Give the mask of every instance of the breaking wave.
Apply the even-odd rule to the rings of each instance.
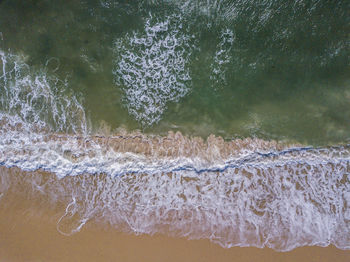
[[[326,246],[332,244],[342,249],[350,249],[350,147],[346,145],[334,147],[319,148],[305,147],[255,139],[224,141],[221,137],[209,136],[205,142],[202,138],[184,136],[179,133],[170,133],[166,137],[123,132],[108,136],[101,136],[87,132],[87,127],[84,108],[74,94],[68,92],[67,82],[59,80],[54,74],[43,70],[35,71],[18,56],[0,53],[2,73],[0,77],[1,99],[0,126],[0,166],[37,172],[21,172],[16,169],[0,169],[0,196],[11,190],[23,192],[17,188],[26,184],[32,193],[43,195],[52,202],[64,201],[67,206],[65,212],[59,220],[57,228],[62,234],[69,235],[80,230],[87,221],[96,220],[113,225],[117,229],[138,234],[143,233],[151,234],[160,233],[193,239],[206,238],[225,247],[240,246],[270,247],[280,251],[287,251],[300,246],[311,245]],[[126,41],[142,39],[138,36]],[[181,74],[187,75],[185,69]],[[132,85],[126,87],[133,89]]]
[[[230,161],[221,166],[215,165],[201,169],[188,165],[170,166],[174,163],[164,162],[156,169],[142,157],[137,159],[130,153],[125,153],[124,160],[129,156],[129,165],[125,166],[124,173],[113,177],[113,166],[120,165],[120,155],[114,158],[107,152],[105,158],[83,156],[84,161],[65,160],[52,165],[46,154],[36,159],[38,168],[58,174],[66,173],[66,177],[59,179],[49,174],[31,173],[22,175],[16,170],[2,171],[1,182],[2,194],[25,183],[33,191],[45,196],[52,202],[63,201],[67,204],[66,211],[58,221],[58,230],[66,236],[75,233],[90,219],[110,224],[119,230],[137,234],[145,233],[150,234],[159,233],[193,239],[206,238],[227,248],[234,246],[244,246],[269,247],[279,251],[287,251],[297,247],[308,245],[326,246],[332,244],[342,249],[349,249],[350,208],[349,177],[350,163],[348,146],[325,149],[298,148],[269,153],[256,153]],[[20,161],[13,162],[2,159],[1,164],[7,166],[17,166],[28,170],[25,159],[33,165],[31,157],[22,155]],[[76,170],[82,170],[86,173],[74,176]],[[53,143],[59,145],[60,141]]]

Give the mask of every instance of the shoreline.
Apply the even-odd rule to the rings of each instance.
[[[150,261],[154,262],[161,261],[223,261],[235,261],[239,262],[254,261],[267,261],[272,262],[276,261],[325,262],[330,262],[334,261],[345,262],[350,259],[350,251],[339,250],[333,246],[325,247],[307,247],[297,248],[288,252],[278,252],[268,248],[261,249],[252,247],[236,247],[225,249],[207,240],[189,240],[182,238],[175,238],[157,234],[153,235],[135,235],[118,232],[117,230],[91,222],[84,226],[80,232],[68,237],[61,234],[57,231],[56,226],[59,211],[63,212],[64,207],[58,207],[54,209],[38,199],[35,203],[13,192],[4,197],[10,201],[12,205],[4,207],[2,203],[5,199],[0,199],[0,260],[12,262],[33,261],[119,261],[127,262],[138,261]]]
[[[210,221],[211,207],[207,206],[209,213],[200,215],[203,219],[196,221],[197,214],[189,216],[191,205],[180,206],[176,208],[184,208],[183,212],[164,211],[166,203],[159,202],[148,195],[154,187],[149,188],[148,181],[144,180],[148,175],[127,175],[122,179],[116,179],[104,174],[71,176],[60,178],[53,174],[40,170],[33,172],[28,172],[15,168],[0,167],[0,219],[4,221],[2,227],[6,228],[6,223],[14,227],[20,227],[25,226],[26,221],[33,221],[32,226],[48,223],[52,234],[59,239],[67,237],[77,238],[83,232],[102,231],[114,233],[113,238],[145,238],[152,242],[154,238],[174,239],[180,239],[183,244],[189,241],[193,243],[202,242],[219,250],[229,250],[238,248],[223,245],[225,238],[225,225],[222,229],[216,229],[217,237],[224,237],[224,239],[209,238],[213,226],[220,225],[220,221]],[[246,242],[236,242],[240,246],[246,246],[248,250],[259,244],[255,238],[260,236],[250,236],[248,231]],[[197,178],[182,177],[180,187],[186,189]],[[271,249],[266,247],[254,248],[260,250],[269,250],[274,253],[292,253],[301,247],[294,247],[291,251]],[[331,243],[313,241],[298,244],[305,248],[315,245],[325,246]],[[146,192],[146,199],[138,190],[134,192],[135,184],[139,178],[145,183],[145,188],[140,187],[141,192]],[[261,216],[259,209],[249,211],[246,207],[242,210],[238,207],[240,211],[252,215]],[[176,174],[163,174],[164,178],[176,179]],[[221,209],[215,212],[225,212],[220,202],[216,202],[216,207]],[[304,221],[310,228],[306,230],[316,230],[311,222]],[[284,237],[276,235],[275,241],[287,241]],[[350,250],[332,247],[335,249],[349,254]],[[7,238],[9,233],[3,228],[3,235]],[[185,196],[177,195],[176,198],[179,202]],[[156,201],[154,206],[149,206],[148,201]],[[236,232],[234,228],[239,225],[232,224],[232,231]],[[126,198],[130,192],[131,198]],[[278,243],[272,242],[278,248]],[[164,198],[159,195],[160,201]],[[104,239],[102,232],[100,237]],[[265,227],[262,223],[260,226]],[[151,181],[151,185],[155,184]],[[122,189],[122,193],[118,191]]]
[[[63,235],[73,235],[98,220],[111,225],[115,231],[151,235],[157,234],[194,239],[207,239],[223,247],[244,246],[269,247],[279,251],[288,251],[298,247],[318,245],[325,246],[332,244],[341,249],[349,249],[348,222],[350,203],[346,173],[350,166],[350,149],[348,145],[322,148],[305,147],[301,145],[282,143],[254,138],[238,139],[226,142],[222,137],[209,136],[206,140],[171,132],[166,136],[147,135],[139,132],[129,133],[122,129],[119,133],[90,136],[83,136],[58,133],[49,133],[7,116],[1,119],[0,144],[0,205],[9,193],[34,200],[41,206],[59,206],[61,210],[57,219],[57,230]]]

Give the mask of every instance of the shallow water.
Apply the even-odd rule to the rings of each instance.
[[[331,2],[327,1],[222,1],[134,1],[127,3],[120,1],[25,1],[2,1],[0,11],[1,50],[14,54],[22,54],[34,72],[44,70],[62,80],[68,80],[67,89],[84,98],[83,104],[92,122],[93,131],[98,129],[102,119],[113,129],[123,126],[129,130],[140,129],[149,133],[165,135],[169,130],[205,137],[212,133],[229,138],[256,136],[267,139],[294,140],[310,144],[325,144],[345,142],[349,137],[349,48],[347,31],[349,6],[346,1]]]
[[[17,184],[25,183],[34,195],[44,195],[54,203],[64,203],[66,210],[57,223],[59,232],[65,235],[76,233],[90,220],[108,223],[121,231],[152,234],[157,233],[197,239],[206,238],[225,247],[240,246],[270,247],[280,252],[311,245],[326,246],[332,244],[341,249],[350,249],[349,121],[350,117],[349,47],[347,34],[349,5],[344,1],[297,1],[293,2],[263,1],[133,1],[127,4],[121,1],[43,1],[0,1],[0,166],[35,172],[29,174],[2,168],[0,179],[0,197],[18,189]]]

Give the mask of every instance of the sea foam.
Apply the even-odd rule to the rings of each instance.
[[[6,52],[0,51],[0,66],[1,70],[0,81],[0,113],[20,118],[23,122],[30,123],[34,123],[37,128],[48,128],[53,131],[62,132],[73,132],[86,133],[87,131],[85,112],[82,104],[76,96],[69,93],[67,79],[62,80],[49,71],[46,67],[36,70],[30,67],[25,61],[25,57]],[[50,63],[51,57],[46,64]],[[58,70],[55,67],[54,71]]]
[[[89,220],[97,220],[110,224],[119,230],[138,234],[145,233],[149,234],[160,233],[193,239],[207,238],[225,247],[240,246],[270,247],[280,251],[287,251],[299,246],[312,245],[326,246],[331,244],[343,249],[349,249],[350,211],[349,146],[314,149],[302,147],[283,149],[277,143],[250,139],[226,142],[213,136],[206,141],[194,138],[190,139],[179,134],[170,134],[166,137],[151,137],[140,134],[121,134],[109,137],[95,136],[84,136],[30,132],[22,129],[20,124],[14,124],[17,119],[2,116],[2,127],[0,135],[0,165],[7,167],[17,167],[27,171],[44,170],[55,175],[33,173],[20,175],[13,171],[1,171],[1,195],[26,183],[38,194],[44,195],[53,202],[64,201],[67,205],[66,211],[58,221],[58,230],[66,236],[76,232]]]
[[[193,40],[191,35],[185,33],[185,25],[182,24],[181,17],[176,15],[168,16],[163,20],[159,20],[151,16],[145,20],[143,32],[137,32],[135,31],[120,38],[115,41],[115,67],[114,72],[116,85],[123,87],[124,95],[124,103],[130,114],[144,126],[149,126],[159,121],[169,102],[176,102],[190,91],[191,78],[188,66],[193,48]]]
[[[193,239],[206,238],[225,247],[240,246],[270,247],[280,251],[287,251],[297,247],[309,245],[326,246],[332,244],[341,249],[350,249],[350,183],[349,179],[350,161],[350,148],[346,145],[322,148],[305,147],[255,139],[224,141],[221,137],[210,136],[205,140],[176,133],[170,133],[166,136],[155,136],[125,132],[104,136],[87,132],[85,113],[82,105],[74,95],[60,90],[67,87],[51,73],[44,70],[34,70],[17,56],[1,53],[1,63],[2,73],[0,77],[1,99],[0,128],[0,166],[38,172],[20,172],[16,169],[0,169],[0,193],[2,197],[11,190],[26,194],[20,188],[27,184],[31,195],[44,195],[46,200],[56,203],[62,200],[67,206],[65,212],[58,221],[57,229],[63,234],[69,235],[80,230],[87,221],[95,220],[110,224],[119,230],[138,234],[145,233],[149,234],[160,233]],[[43,173],[36,170],[46,171],[50,173]]]

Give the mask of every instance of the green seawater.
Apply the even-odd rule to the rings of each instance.
[[[81,97],[93,130],[97,130],[103,121],[113,129],[123,127],[129,130],[139,129],[146,133],[165,135],[169,130],[180,131],[185,134],[206,137],[210,134],[220,135],[227,139],[247,137],[293,141],[315,145],[347,143],[350,138],[350,5],[349,1],[304,0],[298,1],[268,0],[264,1],[194,0],[163,1],[61,0],[1,0],[0,5],[0,50],[23,55],[30,67],[45,71],[69,82],[67,92],[73,92]]]

